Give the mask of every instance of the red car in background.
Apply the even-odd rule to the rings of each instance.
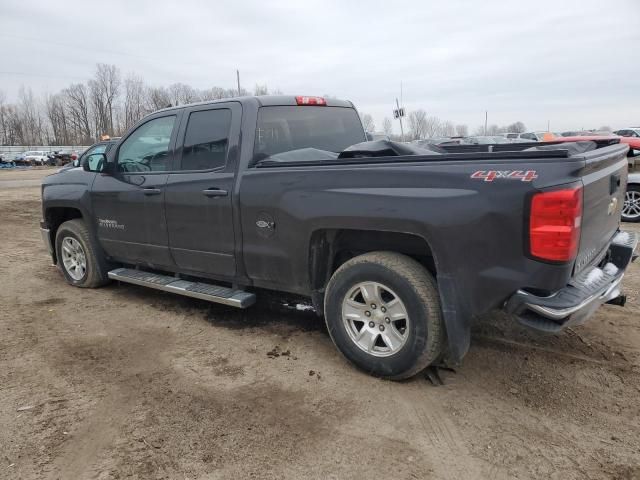
[[[628,144],[630,149],[628,154],[630,166],[634,164],[633,157],[640,152],[640,136],[620,136],[615,133],[594,133],[592,134],[583,134],[571,136],[557,136],[549,141],[556,142],[564,142],[587,141],[596,141],[600,143],[609,141],[612,143],[624,143]],[[636,130],[640,132],[640,128]]]
[[[627,143],[630,147],[630,155],[636,155],[640,154],[640,127],[632,127],[615,131],[614,133],[622,137],[620,141],[622,143]],[[634,150],[635,152],[631,151]]]

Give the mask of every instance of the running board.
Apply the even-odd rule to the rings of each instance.
[[[108,272],[108,277],[111,279],[190,297],[196,298],[240,308],[246,308],[254,304],[256,299],[255,294],[240,290],[236,290],[229,288],[206,283],[186,281],[172,276],[157,274],[133,269],[123,268],[119,268]]]

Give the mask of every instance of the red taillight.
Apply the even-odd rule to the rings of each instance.
[[[529,232],[530,238],[530,253],[534,257],[550,261],[566,262],[575,259],[578,250],[582,213],[582,187],[567,189],[536,193],[532,198],[531,203]]]
[[[326,101],[323,97],[305,96],[296,96],[297,105],[307,105],[326,106]]]

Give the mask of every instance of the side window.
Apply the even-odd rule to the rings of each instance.
[[[106,145],[97,145],[96,147],[90,148],[82,154],[81,158],[80,159],[79,165],[83,165],[88,161],[92,154],[97,153],[104,153],[106,149]],[[94,166],[90,162],[90,167]]]
[[[168,116],[154,119],[143,124],[126,139],[119,149],[117,161],[118,171],[125,172],[137,172],[166,171],[171,168],[169,151],[171,135],[175,122],[176,116]]]
[[[211,110],[192,112],[189,117],[185,133],[184,144],[180,170],[207,170],[222,167],[226,164],[226,158],[229,132],[231,123],[231,109],[216,109]]]
[[[100,172],[104,166],[103,162],[104,160],[103,156],[99,152],[95,152],[91,153],[83,158],[82,163],[83,165],[86,161],[88,164],[90,171],[95,172]]]

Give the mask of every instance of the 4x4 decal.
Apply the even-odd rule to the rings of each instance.
[[[487,182],[491,182],[497,179],[502,179],[519,180],[525,182],[530,182],[538,177],[537,172],[534,170],[520,171],[522,170],[513,170],[497,171],[492,170],[488,171],[477,171],[471,174],[470,178],[475,179],[481,179]]]

